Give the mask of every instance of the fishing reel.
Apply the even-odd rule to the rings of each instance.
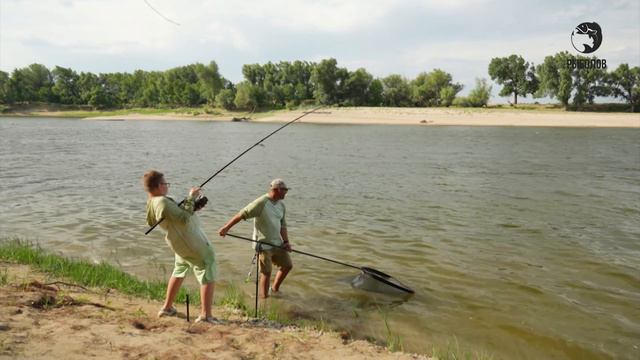
[[[201,195],[195,200],[194,207],[194,211],[198,211],[203,208],[207,204],[208,200],[209,199],[205,196]]]

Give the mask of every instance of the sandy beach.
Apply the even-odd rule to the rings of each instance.
[[[242,318],[234,309],[215,306],[214,315],[224,321],[222,325],[196,324],[186,321],[184,313],[179,309],[178,317],[156,318],[156,312],[162,306],[159,302],[126,296],[102,289],[87,289],[48,277],[33,270],[29,266],[0,262],[0,268],[7,283],[0,286],[0,359],[111,359],[115,358],[132,359],[322,359],[428,359],[420,355],[390,352],[385,348],[361,340],[353,341],[348,335],[282,325],[271,321]]]
[[[323,108],[302,118],[300,122],[323,124],[361,124],[440,126],[519,126],[542,127],[617,127],[640,128],[640,113],[609,113],[542,110],[492,109],[435,108],[395,108],[353,107],[351,108]],[[193,116],[177,114],[153,115],[129,114],[127,115],[92,117],[87,120],[190,120],[213,121],[231,121],[230,117],[202,115]],[[287,122],[305,113],[300,110],[294,111],[281,111],[267,116],[255,115],[251,117],[249,121],[262,122]]]

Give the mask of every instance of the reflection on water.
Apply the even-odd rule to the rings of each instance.
[[[493,353],[495,358],[544,359],[640,358],[640,241],[640,132],[636,129],[581,129],[310,125],[305,123],[293,125],[250,152],[205,187],[210,202],[200,216],[217,252],[222,283],[238,282],[247,293],[253,293],[253,285],[244,283],[254,253],[246,242],[216,236],[216,230],[239,209],[266,191],[270,179],[281,176],[292,187],[286,201],[290,236],[295,248],[359,266],[369,266],[395,276],[417,292],[408,301],[352,288],[350,282],[357,274],[353,269],[293,254],[294,271],[283,287],[280,302],[300,317],[319,318],[357,334],[387,338],[384,319],[409,351],[430,352],[433,344],[445,344],[455,338],[463,349]],[[165,172],[173,195],[178,198],[279,125],[273,124],[187,122],[102,122],[2,118],[0,122],[0,233],[38,241],[43,247],[63,254],[119,264],[126,270],[148,278],[167,278],[173,262],[160,230],[145,236],[145,196],[139,179],[145,170],[155,168]],[[233,229],[240,235],[251,235],[251,223],[245,222]]]

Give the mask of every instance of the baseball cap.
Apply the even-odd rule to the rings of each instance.
[[[290,189],[286,186],[285,182],[281,179],[275,179],[271,181],[270,185],[271,189],[275,189],[278,188],[287,190]]]

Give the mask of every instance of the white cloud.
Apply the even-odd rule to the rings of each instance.
[[[313,31],[334,33],[339,32],[351,31],[374,24],[383,17],[397,4],[399,0],[354,0],[350,1],[332,0],[319,1],[305,0],[296,1],[276,0],[270,1],[251,0],[234,2],[218,1],[214,5],[202,9],[210,15],[225,18],[231,18],[241,22],[237,25],[242,26],[242,22],[256,22],[262,25],[267,25],[297,31]]]
[[[454,1],[410,0],[296,1],[274,0],[238,0],[234,2],[221,0],[147,0],[155,9],[180,25],[172,24],[150,9],[143,0],[84,0],[32,1],[0,0],[0,69],[8,71],[37,61],[46,65],[77,66],[87,71],[131,71],[136,68],[157,69],[216,59],[227,79],[240,79],[242,63],[286,60],[315,61],[333,56],[343,66],[354,69],[362,66],[377,77],[397,72],[410,77],[420,72],[440,67],[458,77],[486,76],[486,67],[492,57],[519,54],[529,61],[540,63],[545,56],[563,50],[573,51],[569,39],[571,29],[581,21],[597,20],[603,28],[605,39],[597,55],[621,62],[640,63],[640,13],[638,2],[618,1],[610,4],[593,1],[573,5],[544,0],[518,4],[500,0]]]

